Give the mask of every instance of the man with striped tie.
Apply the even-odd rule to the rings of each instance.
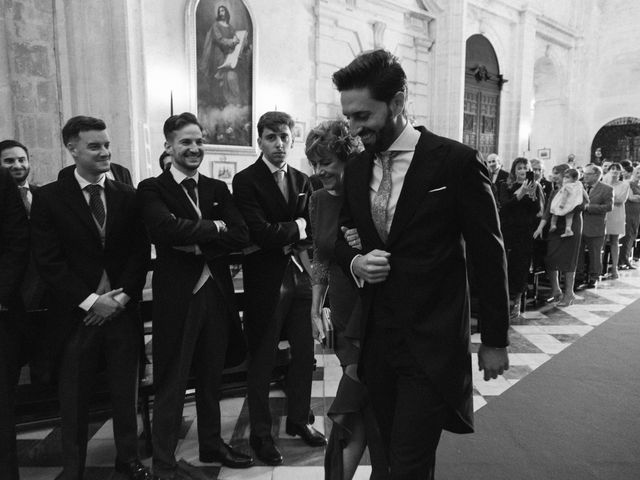
[[[99,366],[106,362],[108,385],[112,402],[114,438],[117,450],[115,469],[129,479],[144,480],[150,478],[150,472],[139,462],[137,450],[136,396],[138,377],[138,365],[141,330],[136,311],[146,276],[150,254],[150,248],[136,204],[135,190],[131,187],[105,178],[110,166],[110,139],[104,122],[97,118],[77,116],[70,119],[62,130],[63,142],[75,162],[74,173],[42,187],[35,192],[31,209],[32,249],[38,270],[48,290],[50,315],[46,335],[58,379],[62,426],[63,471],[59,478],[66,480],[83,478],[88,436],[88,401]]]

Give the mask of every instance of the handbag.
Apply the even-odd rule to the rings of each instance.
[[[323,340],[323,345],[327,348],[333,349],[335,345],[335,331],[332,324],[331,319],[331,310],[327,307],[323,307],[321,311],[321,316],[322,320],[325,330],[325,337]]]

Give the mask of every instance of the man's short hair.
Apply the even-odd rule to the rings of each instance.
[[[603,171],[602,167],[593,163],[589,163],[591,164],[587,164],[584,169],[586,171],[587,168],[591,169],[597,172],[600,178],[602,176],[603,172]]]
[[[261,137],[263,130],[267,128],[274,131],[278,130],[280,126],[285,125],[289,127],[292,131],[295,125],[295,122],[289,114],[281,111],[270,111],[263,114],[258,120],[257,127],[258,136]]]
[[[166,140],[170,142],[173,138],[175,132],[183,128],[188,125],[197,125],[202,132],[203,129],[196,116],[189,112],[184,112],[178,115],[173,115],[168,118],[165,122],[163,128],[163,132]]]
[[[10,139],[5,139],[7,140],[0,141],[0,154],[5,150],[12,148],[18,147],[23,149],[27,155],[27,159],[29,159],[29,152],[26,146],[20,142],[16,140]]]
[[[159,158],[159,165],[161,169],[161,171],[163,171],[167,168],[164,161],[166,157],[171,157],[171,155],[164,150],[160,155]]]
[[[66,146],[71,140],[76,140],[81,132],[94,130],[101,131],[106,130],[106,125],[104,121],[100,119],[81,115],[70,118],[63,127],[62,132],[63,144]]]
[[[544,170],[545,166],[543,161],[537,158],[533,158],[529,160],[532,167],[533,168],[537,166]]]
[[[496,159],[494,160],[498,163],[500,163],[500,157],[495,153],[489,153],[491,154],[487,155],[487,161],[489,161],[491,159]]]
[[[334,73],[332,79],[335,86],[340,92],[353,89],[367,88],[373,99],[389,103],[398,92],[407,92],[407,80],[406,75],[397,58],[386,50],[379,49],[358,55],[350,64]]]

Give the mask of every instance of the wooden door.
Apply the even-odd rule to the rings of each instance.
[[[463,132],[463,143],[479,151],[485,157],[491,153],[497,153],[498,144],[499,97],[500,93],[498,87],[493,91],[487,88],[481,88],[467,83],[465,90]]]

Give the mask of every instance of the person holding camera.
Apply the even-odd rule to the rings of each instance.
[[[528,275],[533,251],[533,234],[538,219],[537,214],[542,210],[544,203],[544,195],[541,185],[534,180],[533,172],[528,159],[519,156],[513,161],[507,181],[500,184],[499,189],[500,219],[507,257],[510,304],[510,318],[515,318],[519,315],[520,307],[520,299],[526,288]]]

